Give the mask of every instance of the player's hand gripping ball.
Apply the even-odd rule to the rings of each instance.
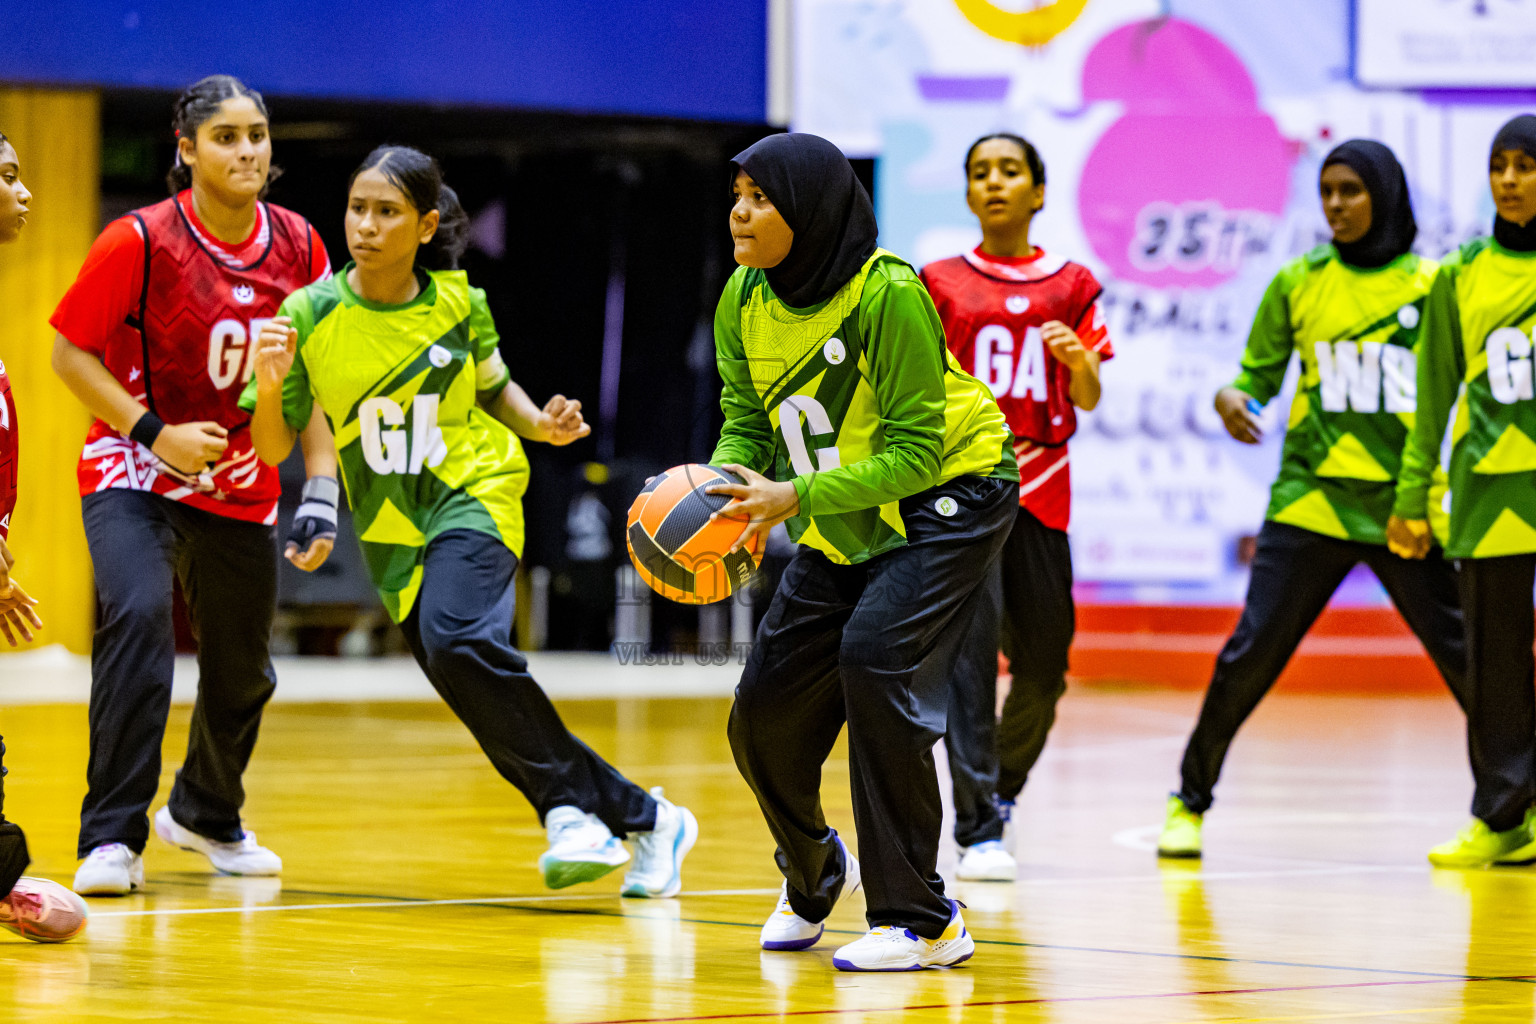
[[[631,559],[641,578],[660,595],[681,603],[706,604],[723,600],[745,585],[759,564],[762,547],[760,534],[733,554],[731,549],[749,525],[747,517],[712,516],[734,500],[728,496],[707,493],[707,488],[720,483],[743,483],[737,475],[712,465],[690,464],[674,467],[652,478],[635,500],[628,513],[626,539]]]

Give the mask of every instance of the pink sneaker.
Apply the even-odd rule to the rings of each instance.
[[[0,898],[0,926],[36,942],[55,943],[67,941],[79,935],[86,927],[88,916],[86,904],[79,896],[57,883],[45,879],[22,877],[7,896]]]

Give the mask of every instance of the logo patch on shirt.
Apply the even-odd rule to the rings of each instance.
[[[953,497],[943,496],[936,500],[934,508],[937,513],[947,518],[955,515],[958,510],[958,504]]]
[[[242,284],[234,286],[231,293],[233,298],[238,302],[242,304],[251,304],[255,299],[255,289],[250,285]]]
[[[437,344],[433,344],[428,351],[428,356],[429,360],[434,367],[441,368],[447,367],[452,361],[452,355],[446,348]]]
[[[844,343],[839,339],[834,337],[829,340],[824,347],[824,355],[828,363],[835,365],[841,364],[846,359],[846,349]]]
[[[1420,321],[1420,311],[1412,304],[1401,306],[1397,314],[1398,322],[1403,329],[1411,330],[1417,327]]]
[[[1020,295],[1009,295],[1005,301],[1005,307],[1007,311],[1015,315],[1023,313],[1027,311],[1030,305],[1030,301],[1026,296]]]

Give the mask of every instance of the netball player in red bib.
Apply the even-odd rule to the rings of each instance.
[[[4,818],[4,744],[0,741],[0,927],[38,942],[62,942],[79,934],[87,924],[86,906],[80,898],[54,881],[22,876],[30,860],[23,830]],[[18,421],[9,379],[0,361],[0,633],[14,647],[19,639],[31,641],[42,624],[35,609],[36,602],[10,574],[16,563],[8,545],[12,513],[17,505]],[[32,195],[21,180],[19,156],[5,135],[0,132],[0,245],[15,241],[24,230]]]
[[[238,398],[252,371],[256,336],[287,294],[330,274],[329,262],[317,232],[298,214],[261,201],[272,175],[267,110],[260,95],[230,76],[213,76],[191,86],[175,104],[178,161],[169,176],[173,196],[108,224],[55,313],[54,369],[95,416],[77,469],[85,529],[95,571],[101,617],[93,643],[88,791],[83,804],[76,892],[98,895],[122,895],[142,885],[149,808],[157,789],[174,662],[172,581],[179,578],[199,647],[199,689],[186,756],[166,806],[155,815],[155,832],[169,843],[204,853],[223,873],[261,875],[279,874],[282,861],[241,826],[242,775],[253,750],[263,709],[276,684],[268,650],[276,593],[274,531],[280,487],[277,470],[258,460]],[[319,418],[304,435],[309,480],[289,557],[303,568],[315,568],[328,552],[335,524],[335,458],[326,426]]]
[[[921,273],[944,325],[948,346],[964,369],[989,385],[1013,430],[1021,480],[1017,518],[987,590],[991,598],[974,620],[956,664],[947,738],[957,816],[956,839],[962,850],[957,877],[972,880],[1010,880],[1017,865],[1001,843],[1006,816],[1040,754],[1063,691],[1075,621],[1068,530],[1070,508],[1068,441],[1077,428],[1076,409],[1093,409],[1100,396],[1099,364],[1114,353],[1096,301],[1102,289],[1088,269],[1030,243],[1030,223],[1045,203],[1045,169],[1036,149],[1019,135],[995,134],[977,140],[966,155],[967,203],[980,222],[984,240],[973,252],[928,264]],[[998,725],[994,718],[999,634],[1014,678]]]

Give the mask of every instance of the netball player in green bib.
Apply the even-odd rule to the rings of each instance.
[[[1536,860],[1531,808],[1536,796],[1536,711],[1533,590],[1536,574],[1536,403],[1533,397],[1532,332],[1536,325],[1536,116],[1522,114],[1501,127],[1491,146],[1489,173],[1496,213],[1493,235],[1470,241],[1445,259],[1428,295],[1417,375],[1419,416],[1403,456],[1390,535],[1395,552],[1420,558],[1431,534],[1427,519],[1438,511],[1430,486],[1431,474],[1439,467],[1447,423],[1451,416],[1449,556],[1458,560],[1466,629],[1469,751],[1475,786],[1471,821],[1456,837],[1430,850],[1429,861],[1440,866],[1469,867]]]
[[[1277,396],[1294,353],[1300,356],[1301,376],[1291,405],[1280,468],[1257,542],[1243,613],[1235,631],[1221,652],[1181,766],[1181,788],[1169,798],[1157,853],[1165,857],[1200,857],[1202,823],[1230,745],[1349,571],[1362,561],[1374,572],[1460,702],[1465,706],[1465,652],[1454,570],[1425,532],[1424,561],[1406,562],[1388,550],[1388,521],[1405,438],[1415,419],[1415,352],[1422,349],[1422,307],[1437,265],[1409,251],[1417,232],[1404,171],[1387,147],[1371,140],[1348,140],[1324,158],[1318,186],[1333,240],[1282,267],[1259,306],[1236,380],[1217,394],[1215,404],[1229,433],[1238,441],[1257,444],[1260,434],[1254,411]]]
[[[1016,513],[1018,477],[1011,432],[988,387],[961,370],[948,352],[936,309],[912,267],[878,246],[871,200],[836,146],[814,135],[772,135],[736,156],[730,228],[738,264],[717,306],[714,328],[725,422],[711,462],[737,471],[746,482],[712,487],[741,500],[727,509],[752,521],[740,542],[783,521],[799,548],[782,576],[738,685],[728,728],[733,754],[774,836],[784,889],[759,938],[765,950],[801,950],[816,944],[835,902],[864,884],[869,933],[833,954],[838,970],[885,971],[950,966],[970,957],[975,946],[936,869],[942,810],[931,748],[944,735],[953,661]],[[822,768],[845,722],[861,867],[825,819],[819,796]]]
[[[632,838],[636,860],[625,878],[624,895],[666,898],[681,890],[680,864],[698,835],[693,814],[630,782],[570,733],[510,642],[515,597],[514,572],[523,542],[522,498],[529,472],[519,437],[561,445],[589,434],[577,404],[555,395],[541,410],[509,376],[483,292],[455,268],[465,244],[466,216],[433,159],[411,148],[380,147],[367,158],[350,181],[345,224],[352,263],[334,277],[293,293],[261,334],[255,372],[241,403],[254,411],[252,430],[257,452],[266,463],[280,463],[315,410],[322,410],[332,428],[366,563],[382,599],[433,686],[470,730],[499,772],[530,800],[548,830],[549,849],[539,860],[545,881],[552,889],[598,878],[631,859],[619,839]]]

